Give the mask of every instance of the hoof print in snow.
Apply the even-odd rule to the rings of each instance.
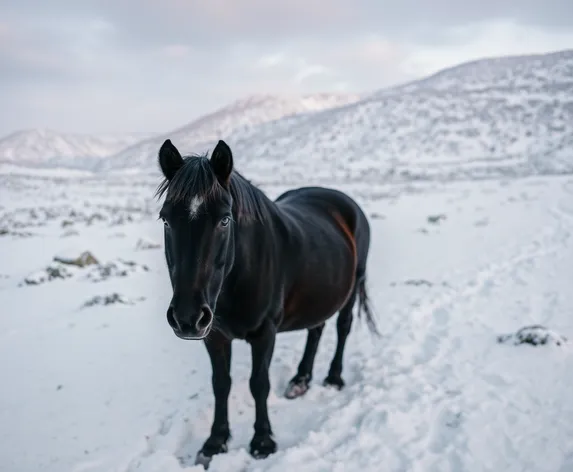
[[[95,265],[99,264],[98,260],[88,251],[83,251],[79,256],[73,257],[69,257],[55,256],[53,261],[63,264],[76,266],[81,268],[85,267],[89,265]]]
[[[161,248],[161,245],[155,242],[145,239],[140,238],[137,242],[136,245],[136,250],[144,250],[157,249]]]
[[[136,300],[132,300],[125,297],[117,293],[111,293],[113,294],[102,296],[96,296],[84,303],[83,308],[90,307],[98,305],[105,306],[115,304],[120,304],[131,305],[135,304],[135,301],[139,301],[144,300],[144,297],[141,297]]]
[[[455,413],[453,412],[448,412],[448,413],[444,419],[445,423],[444,423],[446,427],[453,428],[457,428],[461,425],[462,421],[462,413],[460,412]]]
[[[386,217],[382,214],[376,212],[372,212],[370,215],[371,218],[374,219],[385,219]]]
[[[431,215],[427,217],[427,219],[428,223],[433,224],[439,224],[441,221],[446,219],[446,215],[442,214],[437,214],[439,215]]]
[[[511,345],[529,344],[535,346],[549,344],[553,344],[560,346],[567,342],[567,338],[556,333],[540,325],[525,326],[513,334],[499,335],[497,338],[498,343],[513,344]]]

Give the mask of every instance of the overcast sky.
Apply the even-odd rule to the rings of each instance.
[[[573,47],[573,0],[272,0],[0,0],[0,131],[2,135],[21,128],[41,127],[70,132],[168,131],[229,102],[254,93],[304,93],[322,91],[362,91],[376,89],[421,76],[467,60],[494,55],[546,52]]]

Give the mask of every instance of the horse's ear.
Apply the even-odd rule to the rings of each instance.
[[[168,180],[172,179],[175,174],[183,164],[183,160],[181,155],[176,147],[172,143],[170,139],[167,139],[163,144],[160,149],[158,158],[161,169],[164,175]]]
[[[233,161],[232,152],[230,148],[223,140],[219,140],[212,153],[210,160],[211,165],[219,181],[224,185],[227,186],[233,169]]]

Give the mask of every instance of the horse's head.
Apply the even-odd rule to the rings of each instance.
[[[233,165],[232,151],[225,142],[219,140],[210,157],[192,156],[184,159],[170,140],[166,140],[159,150],[159,163],[165,179],[158,192],[167,194],[159,215],[164,225],[165,250],[173,289],[173,295],[167,311],[167,319],[175,334],[182,339],[201,339],[208,335],[213,325],[215,306],[225,277],[232,268],[234,255],[232,205],[233,201],[229,187]]]

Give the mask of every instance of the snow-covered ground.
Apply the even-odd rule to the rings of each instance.
[[[335,347],[335,320],[330,322],[321,341],[314,371],[315,382],[305,397],[290,402],[281,395],[301,358],[306,332],[280,334],[271,368],[270,416],[280,451],[263,461],[252,460],[246,451],[253,432],[254,406],[249,390],[250,353],[246,343],[234,342],[230,407],[232,437],[229,454],[214,457],[209,471],[298,471],[302,472],[383,471],[541,471],[564,472],[573,470],[573,356],[570,344],[540,346],[499,344],[496,337],[538,323],[569,339],[573,338],[573,238],[573,176],[552,176],[517,180],[444,183],[418,183],[370,188],[355,183],[342,188],[358,199],[371,217],[373,241],[368,273],[370,290],[383,338],[372,338],[363,323],[354,323],[344,358],[345,389],[338,393],[321,386]],[[209,432],[213,411],[209,361],[202,343],[176,339],[164,315],[171,295],[162,248],[142,248],[140,240],[163,244],[153,193],[158,182],[130,175],[114,181],[72,176],[62,178],[0,175],[0,470],[14,472],[160,472],[201,471],[192,460]],[[87,249],[100,263],[78,268],[53,262],[54,255],[78,255]],[[48,266],[69,277],[41,283],[40,272]],[[96,296],[110,296],[109,302],[126,301],[98,306]],[[265,189],[274,197],[284,189],[274,187]]]

